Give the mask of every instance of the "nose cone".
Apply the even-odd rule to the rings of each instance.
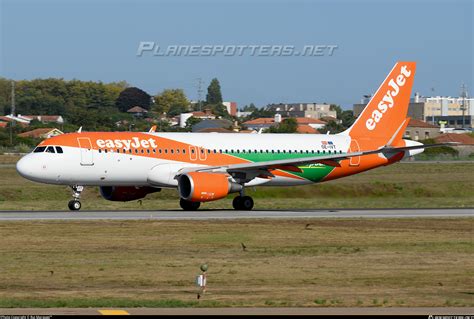
[[[31,158],[31,154],[28,154],[20,159],[17,163],[16,166],[17,172],[23,177],[27,179],[34,180],[34,173],[33,159]]]

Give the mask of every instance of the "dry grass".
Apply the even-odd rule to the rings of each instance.
[[[6,222],[0,223],[0,307],[15,306],[98,306],[102,305],[195,306],[442,306],[450,305],[473,306],[473,218],[454,219],[418,219],[386,220],[348,219],[228,221],[94,221]],[[193,281],[201,263],[209,264],[209,291],[200,302],[196,302],[196,290]],[[244,252],[241,243],[248,248]]]

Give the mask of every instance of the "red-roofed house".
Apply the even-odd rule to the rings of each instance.
[[[434,139],[438,143],[453,142],[457,142],[462,144],[474,146],[474,138],[466,134],[448,133],[444,133]]]
[[[414,119],[410,119],[410,121],[405,131],[404,138],[408,138],[414,140],[422,140],[435,138],[441,134],[440,127],[423,121]]]
[[[39,128],[31,131],[26,132],[18,134],[19,137],[41,138],[46,139],[44,138],[49,138],[55,136],[57,136],[63,134],[63,132],[55,128]]]
[[[273,126],[285,119],[281,119],[280,115],[276,113],[275,118],[259,118],[252,120],[247,121],[242,124],[249,129],[256,130],[260,130],[261,128],[266,129]],[[314,129],[318,129],[324,127],[326,124],[326,122],[317,119],[305,117],[297,117],[296,120],[298,125],[304,125],[309,126]]]
[[[37,120],[43,123],[54,123],[63,124],[64,122],[64,120],[62,116],[60,115],[18,115],[19,118],[23,118],[29,120],[29,121],[33,120]]]
[[[318,130],[314,128],[309,125],[303,124],[299,125],[298,124],[297,131],[298,133],[307,134],[319,134],[319,132]]]
[[[137,117],[141,117],[145,116],[148,112],[149,111],[139,106],[135,106],[126,111],[129,113]]]
[[[449,133],[445,133],[435,138],[436,143],[454,142],[461,143],[462,145],[454,147],[459,153],[459,157],[471,156],[471,154],[474,154],[474,138],[466,134]]]

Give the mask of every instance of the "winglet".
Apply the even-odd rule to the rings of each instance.
[[[154,125],[150,128],[149,133],[155,132],[157,127],[158,126]]]
[[[77,133],[81,133],[82,131],[82,126],[78,129]]]

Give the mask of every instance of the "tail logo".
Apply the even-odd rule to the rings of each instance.
[[[371,118],[367,119],[366,124],[366,128],[371,131],[375,129],[379,121],[383,118],[383,114],[390,108],[394,107],[394,98],[400,93],[400,88],[404,86],[406,82],[406,79],[413,73],[409,70],[408,70],[406,65],[401,67],[399,75],[396,76],[396,80],[390,79],[387,92],[382,99],[378,104],[378,108],[372,112]]]

